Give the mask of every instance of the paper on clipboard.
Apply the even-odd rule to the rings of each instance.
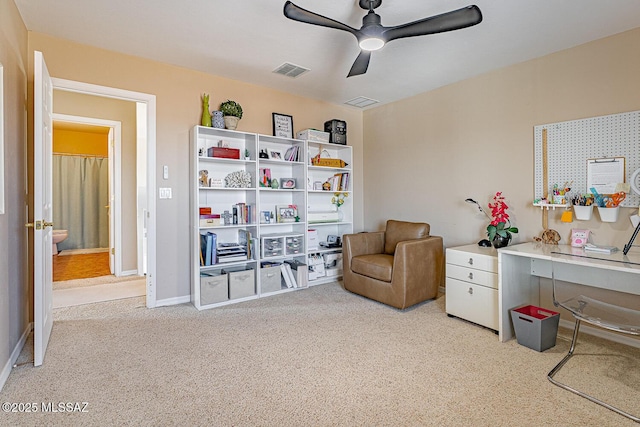
[[[615,192],[616,184],[625,182],[625,157],[612,157],[614,158],[590,159],[587,160],[587,190],[594,188],[600,194],[611,194]]]

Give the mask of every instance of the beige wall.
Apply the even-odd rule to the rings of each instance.
[[[137,240],[136,235],[137,227],[136,186],[136,103],[128,101],[88,95],[65,91],[55,90],[54,95],[53,109],[55,113],[121,122],[121,192],[122,208],[121,212],[122,226],[121,242],[122,246],[122,272],[137,271]]]
[[[0,180],[4,180],[5,213],[0,215],[0,388],[11,367],[10,360],[13,350],[18,350],[21,337],[29,331],[29,322],[31,309],[27,273],[27,231],[24,225],[26,221],[25,206],[26,182],[26,140],[27,112],[26,108],[27,90],[27,32],[13,1],[0,1],[0,62],[3,68],[4,80],[3,100],[4,112],[3,122],[4,130],[4,175]]]
[[[640,110],[640,29],[631,31],[499,70],[391,104],[364,112],[364,131],[365,229],[380,229],[387,218],[428,221],[431,225],[432,233],[443,236],[446,247],[472,243],[484,238],[487,219],[472,205],[463,201],[471,196],[485,207],[496,191],[503,191],[514,223],[521,230],[514,242],[530,241],[543,232],[541,211],[533,206],[533,128],[537,125],[630,111]],[[627,217],[635,210],[624,208],[617,223],[601,223],[596,215],[588,222],[560,223],[560,211],[552,211],[549,216],[549,227],[558,230],[562,237],[561,243],[567,243],[571,228],[588,228],[595,231],[595,243],[623,246],[633,231]],[[384,202],[380,204],[380,194],[384,194]]]
[[[42,51],[52,77],[72,80],[156,95],[157,106],[156,178],[158,187],[172,187],[173,199],[157,200],[157,298],[160,300],[186,296],[190,294],[189,273],[188,158],[189,130],[201,120],[201,93],[211,94],[210,104],[213,109],[226,99],[237,100],[245,112],[238,129],[270,135],[272,131],[272,111],[292,115],[295,131],[308,128],[321,128],[326,120],[337,118],[347,120],[349,144],[354,147],[355,229],[362,228],[362,112],[348,107],[330,104],[212,75],[81,45],[37,33],[29,32],[30,77],[32,76],[33,50]],[[169,180],[162,180],[162,165],[169,165]]]

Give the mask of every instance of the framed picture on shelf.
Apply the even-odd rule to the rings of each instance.
[[[259,182],[259,186],[262,187],[270,187],[271,185],[271,172],[269,168],[260,168],[259,175],[260,180]]]
[[[271,213],[268,211],[261,211],[260,216],[260,223],[264,224],[268,224],[271,223]]]
[[[279,137],[289,138],[293,138],[293,120],[292,116],[278,113],[272,113],[273,123],[273,135]]]
[[[277,151],[271,151],[270,154],[271,159],[275,159],[280,160],[282,159],[281,152]]]
[[[298,217],[297,205],[277,205],[276,208],[276,222],[280,223],[289,222],[296,222],[296,218]]]
[[[294,178],[281,178],[280,181],[280,188],[283,189],[295,189],[296,187],[296,179]]]

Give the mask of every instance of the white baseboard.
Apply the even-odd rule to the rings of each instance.
[[[12,370],[13,366],[17,360],[20,354],[33,327],[31,322],[23,333],[11,354],[9,360],[5,364],[0,374],[0,391],[2,390]]]
[[[130,276],[134,275],[138,275],[137,269],[135,270],[122,271],[119,277]]]
[[[185,296],[172,298],[160,300],[157,300],[156,303],[155,307],[168,306],[181,304],[185,303],[189,303],[191,302],[191,298],[190,294]]]
[[[591,327],[582,322],[580,326],[580,333],[584,333],[604,339],[637,348],[640,348],[640,340],[636,339],[616,333],[607,331],[599,328]],[[560,326],[573,331],[575,325],[575,321],[560,319]],[[579,337],[577,342],[579,343]]]

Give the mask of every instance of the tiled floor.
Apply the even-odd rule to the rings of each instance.
[[[102,252],[100,253],[80,254],[64,256],[56,255],[53,256],[53,281],[63,281],[84,278],[89,278],[110,275],[109,262],[109,252]]]

